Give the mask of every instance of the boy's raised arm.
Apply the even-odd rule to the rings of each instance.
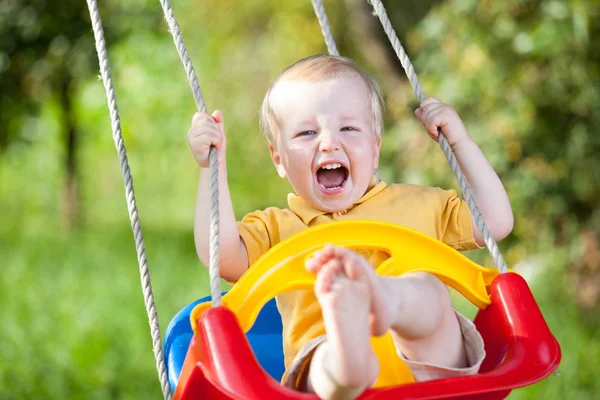
[[[197,254],[207,269],[209,265],[210,237],[210,183],[209,154],[210,148],[213,144],[218,149],[219,169],[219,216],[220,221],[219,254],[220,276],[229,281],[234,282],[238,280],[248,268],[248,255],[245,247],[239,235],[227,180],[227,174],[225,157],[226,143],[223,127],[223,114],[217,110],[211,115],[204,113],[196,113],[193,118],[192,125],[187,135],[190,147],[194,156],[200,167],[200,172],[194,222],[194,235]]]
[[[504,239],[512,231],[514,223],[513,213],[508,196],[501,181],[477,144],[470,138],[454,144],[453,150],[459,164],[471,188],[475,201],[491,235],[497,241]],[[480,246],[484,246],[485,242],[482,233],[476,225],[474,217],[472,216],[474,238]]]
[[[437,141],[439,127],[446,137],[469,184],[476,202],[490,233],[495,240],[499,241],[506,237],[513,229],[514,219],[508,196],[501,181],[481,150],[469,135],[461,119],[452,107],[434,98],[427,98],[414,113],[423,124],[432,138]],[[480,246],[486,245],[482,235],[473,218],[473,234],[476,241]]]

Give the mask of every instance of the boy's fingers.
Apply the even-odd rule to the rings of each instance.
[[[216,110],[212,113],[212,117],[217,124],[218,124],[222,131],[223,130],[224,132],[224,117],[221,111],[220,110]]]
[[[216,126],[209,127],[194,127],[189,130],[187,136],[194,139],[200,138],[204,136],[212,142],[217,142],[221,141],[221,135],[219,130]]]
[[[423,107],[431,104],[442,103],[440,100],[434,97],[429,97],[427,98],[421,102],[420,106]]]
[[[222,111],[217,109],[211,115],[216,122],[220,122],[222,120],[223,116]]]
[[[422,119],[429,120],[435,119],[437,114],[442,110],[443,110],[444,106],[442,103],[433,103],[435,104],[431,104],[421,107],[422,113],[421,111]]]
[[[436,138],[439,134],[438,129],[438,125],[434,123],[430,123],[426,128],[428,132],[432,137]]]
[[[208,115],[208,114],[201,112],[195,112],[192,119],[192,124],[195,124],[207,119]]]
[[[415,113],[428,132],[433,138],[437,138],[438,134],[438,127],[441,127],[444,123],[443,111],[445,106],[443,103],[434,103],[421,108],[419,112],[415,111]]]

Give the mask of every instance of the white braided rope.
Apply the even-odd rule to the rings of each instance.
[[[324,37],[326,45],[328,49],[329,54],[333,56],[339,56],[340,54],[338,50],[331,30],[329,24],[327,16],[323,5],[321,0],[312,0],[312,4],[319,22],[321,29],[321,31]]]
[[[492,237],[476,204],[472,196],[472,192],[466,179],[446,138],[438,128],[439,138],[439,143],[446,158],[460,185],[462,193],[479,228],[496,266],[502,274],[507,272],[508,268],[501,254],[496,242]],[[372,6],[376,14],[380,20],[384,30],[404,69],[411,85],[420,103],[425,99],[425,95],[420,85],[418,78],[410,61],[394,30],[383,5],[380,0],[367,0]]]
[[[125,145],[123,140],[118,109],[110,71],[102,24],[98,9],[96,0],[87,0],[89,10],[94,33],[101,75],[105,87],[110,115],[113,137],[117,151],[125,186],[126,198],[135,244],[138,259],[141,282],[145,305],[151,330],[152,344],[158,372],[163,394],[165,399],[171,399],[171,392],[165,366],[158,318],[155,306],[143,237],[137,210],[132,178],[128,162]]]
[[[212,304],[214,306],[221,306],[221,285],[219,271],[219,213],[218,168],[218,156],[216,148],[212,147],[209,154],[210,164],[210,191],[211,195],[210,214],[210,243],[209,270]],[[206,107],[196,73],[185,46],[178,23],[176,19],[169,0],[160,0],[161,5],[178,53],[186,72],[187,76],[196,104],[198,110],[202,112],[206,112]]]

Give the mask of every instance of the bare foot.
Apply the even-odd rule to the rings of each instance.
[[[371,305],[369,316],[370,335],[375,336],[380,336],[386,333],[393,325],[395,312],[398,308],[398,304],[391,304],[390,300],[400,297],[391,292],[392,288],[385,284],[384,279],[376,274],[371,264],[363,257],[357,253],[347,248],[328,245],[321,251],[316,253],[314,258],[308,261],[306,265],[310,272],[318,274],[322,267],[327,264],[330,260],[337,259],[341,265],[346,265],[350,266],[347,271],[343,271],[349,278],[354,280],[356,276],[360,276],[360,281],[368,283]]]
[[[327,353],[319,357],[325,374],[331,382],[325,382],[321,379],[313,384],[313,390],[321,397],[326,398],[352,393],[351,398],[357,396],[366,388],[374,383],[379,371],[378,361],[371,347],[369,321],[371,310],[371,279],[360,264],[359,256],[349,250],[341,252],[338,248],[328,247],[306,263],[308,270],[317,274],[317,279],[314,290],[321,307],[327,334],[327,341],[321,350]]]

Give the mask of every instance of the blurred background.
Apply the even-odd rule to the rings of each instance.
[[[83,0],[0,0],[0,399],[161,399],[120,171],[95,52],[88,10]],[[533,386],[513,392],[511,399],[594,399],[600,391],[597,372],[600,367],[600,13],[599,0],[445,0],[383,1],[428,96],[435,96],[454,106],[506,185],[515,214],[515,231],[499,245],[508,263],[527,278],[551,329],[562,344],[563,360],[556,374]],[[110,60],[162,331],[179,308],[208,293],[206,272],[195,255],[192,226],[198,168],[190,154],[185,136],[196,106],[157,0],[107,0],[100,2]],[[271,205],[284,206],[290,186],[276,175],[258,127],[258,110],[269,83],[283,68],[302,57],[327,51],[309,0],[236,0],[216,1],[177,0],[172,3],[210,110],[223,109],[228,143],[228,172],[237,217]],[[339,52],[351,57],[381,81],[387,103],[381,174],[384,180],[457,188],[443,154],[412,115],[418,103],[375,17],[364,0],[324,0]],[[472,259],[492,267],[485,250],[466,253]]]

